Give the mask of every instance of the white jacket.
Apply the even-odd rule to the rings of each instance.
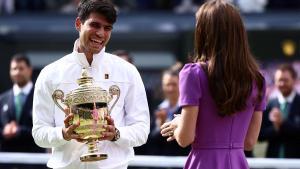
[[[131,64],[122,59],[117,56],[106,53],[105,48],[99,53],[94,55],[93,61],[91,65],[87,62],[85,55],[76,51],[77,47],[75,42],[73,53],[67,55],[44,68],[41,72],[36,82],[33,103],[33,125],[32,134],[35,141],[39,146],[46,148],[52,148],[53,152],[51,157],[46,166],[52,168],[61,168],[65,169],[78,168],[116,169],[127,168],[128,162],[134,157],[133,147],[142,145],[147,141],[147,137],[149,133],[149,110],[144,86],[140,75],[135,67]],[[121,93],[120,98],[113,109],[111,115],[114,120],[116,126],[120,131],[120,139],[115,142],[107,141],[100,141],[98,146],[100,151],[108,154],[108,159],[97,162],[82,163],[79,159],[81,155],[87,152],[87,146],[74,140],[68,141],[64,140],[62,134],[62,130],[64,123],[65,114],[54,103],[52,99],[52,93],[57,89],[61,89],[66,94],[78,87],[76,81],[81,75],[81,71],[83,67],[88,67],[88,73],[93,77],[95,82],[102,88],[108,91],[108,88],[113,85],[119,86]],[[105,74],[108,74],[109,78],[105,80]]]

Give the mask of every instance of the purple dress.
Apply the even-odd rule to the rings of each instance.
[[[257,88],[254,84],[252,92],[248,100],[246,109],[231,116],[222,117],[217,114],[217,109],[215,103],[212,98],[209,89],[207,76],[206,74],[199,64],[192,63],[194,64],[186,64],[182,70],[181,70],[179,78],[180,97],[179,102],[181,106],[191,105],[192,106],[199,106],[199,110],[197,119],[195,139],[192,145],[192,149],[185,165],[185,169],[249,169],[244,153],[244,141],[251,118],[254,111],[261,111],[265,109],[266,103],[265,99],[260,103],[256,103]]]

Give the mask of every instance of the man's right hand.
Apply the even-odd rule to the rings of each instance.
[[[167,118],[167,111],[163,109],[159,109],[161,110],[157,110],[155,113],[156,120],[156,124],[158,127],[162,127],[160,126],[165,123]]]
[[[74,116],[74,115],[75,114],[71,113],[67,115],[64,121],[65,126],[62,130],[63,138],[68,141],[72,140],[70,139],[75,139],[80,142],[84,141],[82,140],[81,140],[79,135],[74,132],[75,129],[80,126],[80,122],[78,121],[77,123],[70,125],[70,121],[72,121]]]
[[[272,122],[274,127],[276,131],[280,131],[279,130],[283,121],[282,113],[281,113],[280,109],[275,107],[276,108],[273,108],[270,112],[269,116],[269,120]]]
[[[16,137],[18,129],[19,129],[18,124],[17,125],[16,121],[10,121],[12,122],[8,123],[4,126],[2,134],[5,139],[10,139]]]

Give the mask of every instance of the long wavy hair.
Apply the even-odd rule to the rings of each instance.
[[[254,81],[258,89],[257,101],[261,101],[262,97],[262,92],[264,83],[264,79],[260,72],[256,61],[252,55],[249,48],[247,36],[241,17],[237,9],[229,3],[223,0],[210,0],[202,5],[196,14],[195,45],[195,62],[206,63],[210,92],[219,110],[218,114],[221,116],[231,115],[246,108],[246,103],[251,93],[253,85]]]

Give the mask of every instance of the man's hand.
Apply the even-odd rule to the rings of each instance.
[[[166,122],[167,118],[167,111],[163,109],[161,109],[155,112],[156,121],[156,125],[159,127],[161,127],[163,123],[164,124]]]
[[[109,140],[109,141],[113,140],[113,139],[116,135],[116,131],[114,121],[111,117],[112,116],[106,116],[105,118],[107,121],[107,125],[104,125],[105,132],[104,130],[102,133],[102,137],[98,139],[101,141],[102,140]]]
[[[282,113],[279,108],[273,108],[270,112],[269,116],[269,120],[273,123],[273,125],[277,132],[279,130],[281,125],[283,121]]]
[[[13,137],[12,135],[12,131],[11,124],[9,123],[5,125],[3,129],[3,133],[2,133],[4,137],[4,138],[9,139]]]
[[[4,137],[4,138],[9,139],[16,137],[18,129],[19,128],[16,122],[17,121],[11,121],[11,122],[5,125],[3,131],[3,133],[2,133]]]
[[[75,139],[80,142],[84,142],[82,141],[84,140],[80,139],[80,136],[74,132],[75,129],[80,126],[80,122],[78,121],[77,123],[70,125],[70,123],[73,119],[74,115],[75,114],[71,113],[67,115],[64,121],[65,127],[62,131],[63,137],[65,140],[70,141],[71,139]]]

